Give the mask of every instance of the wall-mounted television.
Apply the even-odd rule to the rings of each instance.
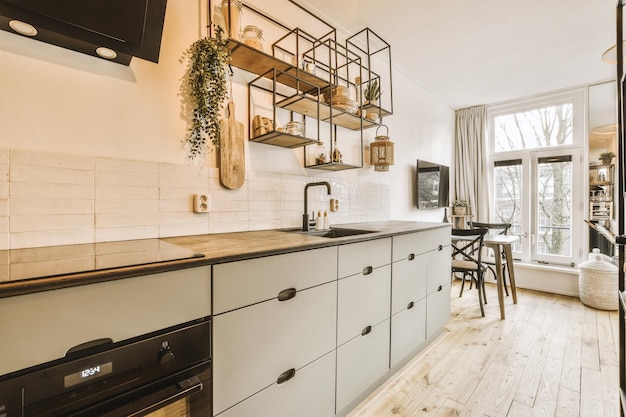
[[[417,209],[428,209],[446,207],[449,205],[449,167],[442,165],[422,160],[417,160],[417,176],[416,180],[417,196]]]

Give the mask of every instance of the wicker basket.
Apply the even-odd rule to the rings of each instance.
[[[603,260],[602,256],[598,255],[594,259],[583,262],[579,266],[579,292],[581,301],[586,305],[597,309],[608,310],[618,310],[618,268],[614,265]]]

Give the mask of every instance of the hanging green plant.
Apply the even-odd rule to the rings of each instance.
[[[223,30],[218,26],[215,31],[215,37],[207,37],[197,40],[185,51],[184,56],[188,58],[189,62],[187,78],[188,82],[188,90],[193,106],[193,112],[189,129],[186,134],[185,142],[190,160],[203,154],[209,140],[215,147],[219,146],[220,128],[219,122],[221,110],[228,95],[227,82],[227,66],[230,60],[230,52],[226,45],[226,41],[223,37]]]

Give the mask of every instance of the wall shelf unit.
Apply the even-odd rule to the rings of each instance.
[[[232,0],[221,2],[208,0],[209,20],[209,32],[213,37],[213,23],[233,22],[258,25],[271,41],[264,46],[256,47],[233,36],[225,41],[231,53],[231,66],[250,72],[258,77],[248,83],[248,97],[249,141],[292,149],[303,147],[305,168],[335,171],[364,167],[363,130],[379,125],[381,117],[392,114],[391,93],[391,74],[389,45],[367,28],[342,43],[337,42],[336,29],[304,8],[291,1],[304,16],[299,26],[307,26],[306,30],[300,27],[291,28],[252,6],[242,3],[242,12],[233,19],[231,15],[221,16],[222,10],[230,12],[237,9],[239,3]],[[323,142],[329,150],[328,156],[337,155],[337,146],[349,151],[346,163],[341,156],[322,163],[317,160],[309,161],[311,154],[306,147]],[[374,82],[383,87],[377,100],[366,100],[363,94]],[[289,122],[301,123],[302,134],[294,134],[284,126]],[[259,116],[270,122],[260,128],[252,124]],[[381,71],[380,62],[389,67]],[[219,18],[213,19],[214,12]]]

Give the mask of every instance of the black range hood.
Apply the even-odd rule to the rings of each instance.
[[[167,0],[0,0],[0,29],[14,33],[20,33],[33,39],[126,65],[130,63],[132,56],[158,63]]]

